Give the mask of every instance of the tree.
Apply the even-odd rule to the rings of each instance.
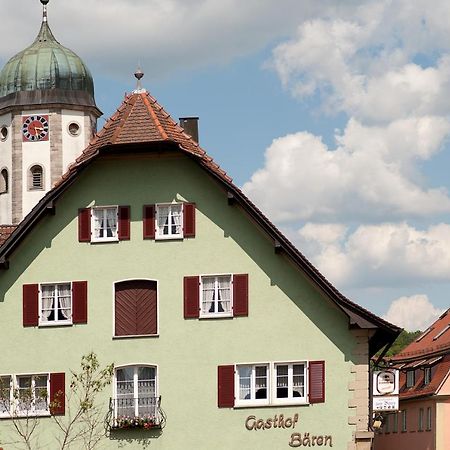
[[[386,357],[391,357],[399,353],[418,337],[422,332],[419,330],[413,332],[409,332],[404,329],[397,338],[389,349],[385,356]]]
[[[70,391],[63,398],[63,392],[56,393],[55,399],[47,406],[48,394],[46,388],[39,386],[39,377],[30,378],[29,386],[20,386],[13,389],[12,396],[13,405],[10,404],[10,381],[6,387],[6,380],[0,379],[0,411],[9,411],[13,434],[17,437],[14,442],[2,442],[2,444],[20,444],[28,450],[36,450],[41,448],[38,441],[38,431],[40,424],[36,411],[44,405],[45,409],[49,409],[52,419],[56,426],[55,438],[58,443],[50,447],[66,450],[75,445],[87,450],[93,450],[99,443],[105,432],[105,412],[98,400],[98,394],[111,383],[114,367],[113,363],[101,368],[97,356],[93,351],[81,357],[81,370],[77,373],[71,371]],[[65,415],[61,416],[54,414],[63,403],[67,405]]]

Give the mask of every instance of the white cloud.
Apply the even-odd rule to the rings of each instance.
[[[418,161],[427,159],[438,152],[450,130],[450,121],[440,117],[427,117],[403,119],[391,123],[385,127],[368,127],[355,120],[350,120],[342,135],[336,136],[338,147],[334,150],[330,149],[317,137],[303,131],[274,140],[266,152],[265,166],[253,174],[250,181],[244,184],[243,190],[276,221],[283,222],[302,220],[325,221],[334,220],[385,220],[450,212],[450,198],[444,188],[427,188],[422,185],[417,165]]]
[[[406,329],[408,331],[414,331],[419,330],[424,331],[445,311],[434,307],[426,295],[414,295],[409,297],[403,296],[393,301],[386,314],[383,318],[388,321]]]
[[[368,286],[376,287],[401,285],[406,284],[410,286],[426,281],[439,282],[450,281],[450,225],[442,224],[431,226],[425,230],[419,230],[406,224],[387,224],[359,226],[356,230],[350,231],[341,225],[333,224],[318,224],[308,223],[299,230],[295,239],[298,246],[326,277],[339,286],[343,287]]]
[[[299,22],[326,10],[336,2],[332,0],[322,0],[320,6],[316,0],[280,0],[276,2],[272,0],[185,0],[108,0],[87,0],[82,2],[53,1],[49,3],[49,22],[58,40],[81,55],[93,70],[100,75],[115,77],[134,71],[139,60],[146,73],[154,79],[175,71],[226,63],[232,59],[262,49],[274,40],[292,32]],[[19,51],[32,42],[39,28],[41,4],[37,1],[15,2],[13,6],[8,0],[0,0],[2,8],[2,34],[4,38],[0,40],[0,56],[4,59],[14,56],[10,52]],[[355,2],[346,0],[338,8],[342,9]],[[11,35],[15,39],[5,39]]]
[[[297,96],[313,95],[316,91],[322,92],[326,108],[334,112],[340,110],[361,120],[385,122],[410,116],[445,114],[450,113],[450,104],[446,100],[450,94],[450,60],[447,54],[450,50],[450,31],[443,23],[440,13],[450,13],[448,2],[436,1],[436,10],[423,1],[414,2],[399,0],[371,2],[350,12],[325,18],[320,17],[301,23],[295,36],[274,49],[272,63],[282,82]],[[433,59],[425,62],[423,52],[433,53]],[[422,60],[423,68],[415,59]],[[438,39],[445,37],[443,44]]]

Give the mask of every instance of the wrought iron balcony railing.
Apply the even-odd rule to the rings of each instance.
[[[137,397],[128,397],[124,396],[119,398],[111,398],[110,403],[109,418],[108,420],[110,429],[128,429],[132,428],[153,429],[161,429],[165,423],[165,416],[161,406],[161,397],[151,397],[145,396]]]

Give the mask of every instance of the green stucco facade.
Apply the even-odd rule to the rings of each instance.
[[[162,431],[119,430],[103,438],[100,449],[133,449],[174,450],[278,450],[289,449],[291,432],[332,437],[333,448],[347,450],[355,427],[349,425],[351,393],[348,386],[354,379],[354,352],[358,342],[349,328],[348,317],[316,288],[289,259],[274,252],[273,244],[240,207],[228,205],[226,191],[192,160],[180,154],[169,155],[148,153],[140,156],[102,158],[92,163],[57,201],[55,215],[48,215],[38,223],[10,258],[10,268],[0,273],[0,309],[2,353],[0,374],[26,374],[44,372],[65,372],[67,389],[71,370],[78,370],[81,356],[92,350],[98,355],[102,364],[113,362],[117,366],[133,364],[150,364],[158,367],[158,390],[168,422]],[[245,408],[217,408],[217,366],[227,364],[307,360],[326,360],[326,402],[312,405]],[[221,319],[183,319],[183,277],[190,275],[224,273],[249,273],[249,317]],[[74,326],[24,328],[22,324],[22,285],[30,283],[74,281],[88,280],[88,323]],[[156,280],[158,284],[159,336],[144,338],[113,338],[114,281],[138,278]],[[196,204],[196,238],[168,241],[143,240],[142,205],[186,200]],[[95,244],[78,242],[78,208],[95,206],[131,205],[131,240]],[[251,415],[263,420],[282,414],[287,418],[298,414],[299,420],[294,430],[279,428],[248,430],[245,426],[246,418]],[[51,418],[42,418],[39,427],[39,448],[52,449],[54,426]],[[9,419],[0,419],[0,441],[10,441],[12,427]],[[112,386],[101,394],[106,414]]]

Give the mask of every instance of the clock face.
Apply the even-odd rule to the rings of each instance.
[[[49,130],[48,115],[32,115],[30,116],[24,116],[22,129],[23,139],[24,142],[47,141],[49,134]]]

